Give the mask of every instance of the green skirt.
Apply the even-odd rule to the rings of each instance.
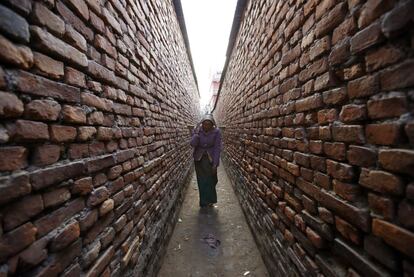
[[[205,206],[209,204],[217,203],[216,185],[218,181],[217,172],[213,172],[212,165],[206,155],[204,155],[200,161],[195,161],[195,167],[199,192],[200,206]]]

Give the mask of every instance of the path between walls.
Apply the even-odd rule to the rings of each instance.
[[[264,277],[269,276],[240,206],[224,168],[221,165],[218,169],[219,182],[217,186],[218,202],[215,208],[199,208],[199,199],[195,172],[193,176],[180,212],[179,221],[176,226],[168,246],[158,277],[226,277],[247,276]]]

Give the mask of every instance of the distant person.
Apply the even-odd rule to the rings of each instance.
[[[209,114],[204,116],[200,123],[196,127],[193,132],[190,144],[194,149],[193,155],[195,163],[195,167],[199,192],[200,203],[200,207],[204,207],[208,206],[213,207],[217,200],[216,185],[218,181],[217,174],[217,167],[219,166],[221,146],[221,135],[220,131],[216,126],[213,116]]]

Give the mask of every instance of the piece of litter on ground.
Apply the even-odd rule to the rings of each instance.
[[[250,271],[245,271],[247,272],[244,272],[243,276],[246,276],[250,274]]]
[[[180,218],[179,217],[178,222],[182,222],[182,219]]]
[[[212,248],[214,248],[214,249],[218,247],[221,243],[221,241],[215,238],[216,237],[212,234],[208,234],[207,236],[203,237],[203,239],[200,239],[203,241]]]
[[[189,240],[189,237],[184,237],[184,240],[187,241]]]
[[[175,249],[174,247],[174,251],[176,251],[181,250],[181,246],[179,243],[178,245]]]

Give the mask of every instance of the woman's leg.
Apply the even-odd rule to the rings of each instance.
[[[210,204],[217,203],[216,185],[217,183],[217,174],[213,173],[212,166],[207,157],[204,156],[200,161],[195,161],[195,166],[199,191],[200,202],[200,206],[206,206]]]

